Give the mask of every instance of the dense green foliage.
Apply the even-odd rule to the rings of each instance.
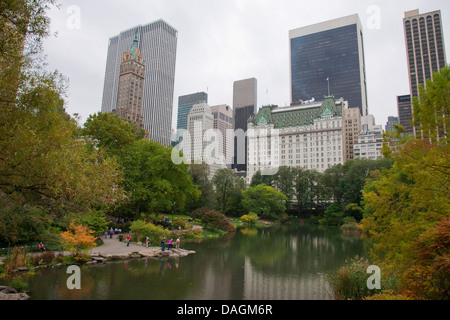
[[[362,222],[364,230],[375,243],[371,254],[376,262],[383,267],[384,274],[395,274],[402,283],[401,292],[411,297],[423,299],[449,298],[448,278],[450,265],[448,246],[448,219],[450,215],[450,192],[449,188],[450,166],[450,152],[446,128],[450,125],[448,114],[448,103],[450,99],[450,71],[446,67],[440,74],[436,73],[434,83],[430,82],[426,89],[421,88],[419,98],[415,100],[415,122],[420,125],[417,138],[426,137],[422,139],[405,138],[400,131],[386,135],[386,145],[398,147],[395,149],[385,148],[385,155],[395,160],[393,167],[389,170],[373,175],[369,183],[364,189],[364,218]]]

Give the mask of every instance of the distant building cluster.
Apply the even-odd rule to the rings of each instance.
[[[185,146],[183,153],[189,155],[191,162],[210,164],[210,179],[219,168],[230,168],[250,182],[257,170],[271,175],[271,168],[282,166],[299,167],[321,171],[355,158],[374,159],[380,158],[384,131],[382,126],[375,124],[375,118],[369,112],[367,89],[363,31],[359,16],[355,14],[289,31],[290,67],[290,105],[281,107],[272,105],[257,107],[257,78],[237,80],[233,83],[233,101],[231,106],[225,102],[221,105],[213,106],[208,105],[208,94],[204,92],[191,93],[178,97],[177,127],[175,132],[171,129],[172,118],[177,40],[177,31],[162,19],[146,25],[134,27],[110,38],[109,43],[102,106],[102,112],[113,112],[145,129],[146,137],[167,146]],[[418,95],[418,85],[426,85],[426,79],[433,79],[433,72],[440,71],[446,64],[441,13],[436,11],[420,15],[418,10],[405,12],[404,27],[410,90],[409,94],[397,96],[397,116],[389,116],[384,130],[392,131],[397,124],[404,126],[406,134],[414,134],[412,98]]]

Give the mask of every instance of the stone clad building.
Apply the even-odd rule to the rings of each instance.
[[[144,76],[145,72],[146,63],[143,59],[142,55],[138,46],[138,40],[136,35],[132,45],[125,52],[121,61],[116,108],[112,111],[126,120],[137,123],[142,129],[143,127],[142,104],[143,90],[145,80]],[[148,132],[146,132],[146,136],[148,136]]]
[[[277,168],[281,166],[298,167],[316,170],[322,172],[331,167],[345,162],[344,146],[345,146],[343,119],[342,115],[348,108],[348,102],[341,98],[326,97],[323,102],[308,101],[286,107],[270,106],[263,106],[260,110],[249,122],[248,144],[247,153],[248,159],[247,182],[250,182],[254,174],[259,170],[268,174],[276,173]]]

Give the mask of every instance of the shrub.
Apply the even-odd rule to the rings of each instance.
[[[222,214],[214,210],[209,211],[203,215],[202,221],[206,229],[217,229],[226,231],[231,232],[229,231],[234,231],[236,228],[225,215]]]
[[[195,219],[200,219],[200,221],[203,217],[209,210],[208,208],[202,207],[203,208],[199,208],[191,212],[191,217]]]
[[[343,209],[340,204],[336,203],[333,203],[326,209],[324,213],[323,218],[319,220],[319,224],[324,225],[336,226],[340,226],[342,223],[343,219],[345,215]]]
[[[180,218],[175,218],[172,223],[172,224],[174,228],[178,228],[179,225],[183,230],[191,229],[192,227],[192,225],[191,225],[182,219]]]
[[[416,252],[418,257],[415,263],[405,273],[403,277],[402,292],[409,296],[418,299],[429,299],[431,300],[450,299],[450,218],[443,218],[437,225],[422,233],[416,243]]]
[[[247,223],[251,224],[252,223],[256,222],[259,218],[257,214],[253,212],[248,213],[250,214],[244,215],[240,218],[240,219]]]
[[[96,247],[96,237],[92,235],[93,231],[89,230],[86,226],[80,225],[75,224],[75,219],[70,224],[69,229],[61,234],[61,241],[64,249],[73,252],[75,260],[82,262],[88,260],[84,252],[92,248]]]
[[[146,236],[149,236],[149,243],[155,245],[159,245],[160,241],[164,237],[168,238],[170,236],[170,232],[166,229],[160,226],[155,226],[154,224],[140,220],[135,220],[131,225],[132,237],[133,241],[145,242]]]
[[[367,284],[368,274],[366,273],[369,263],[366,259],[357,257],[354,259],[346,260],[343,266],[339,268],[336,272],[327,276],[329,282],[334,292],[335,300],[361,300],[366,297],[376,293],[379,293],[374,290],[368,290]]]

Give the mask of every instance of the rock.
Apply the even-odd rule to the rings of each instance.
[[[16,289],[5,286],[0,286],[0,300],[27,300],[30,298],[27,294],[23,293],[18,293]]]
[[[7,294],[0,292],[0,300],[30,300],[28,299],[31,297],[24,293],[8,294]]]
[[[186,256],[190,254],[194,254],[196,252],[194,251],[187,250],[181,249],[174,249],[163,251],[162,251],[158,248],[149,248],[139,252],[139,254],[143,257],[165,258],[174,257],[182,257]]]

